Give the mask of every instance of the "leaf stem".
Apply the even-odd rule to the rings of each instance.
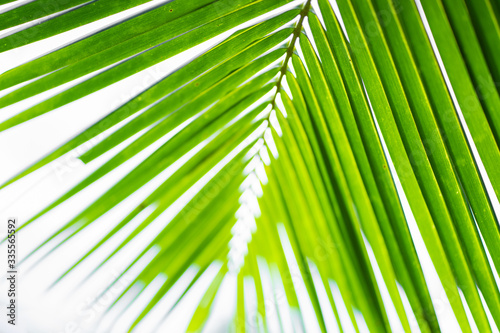
[[[301,32],[302,28],[303,22],[309,11],[311,6],[311,0],[307,0],[303,8],[300,13],[300,17],[294,30],[292,39],[288,48],[287,49],[286,56],[282,67],[280,72],[280,76],[276,84],[276,91],[271,101],[271,105],[273,110],[275,107],[277,94],[280,92],[282,80],[286,74],[288,63],[291,58],[292,57],[296,42]]]

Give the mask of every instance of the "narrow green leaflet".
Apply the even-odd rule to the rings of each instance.
[[[411,56],[406,41],[402,35],[402,30],[397,21],[394,8],[389,7],[389,2],[377,0],[381,9],[387,10],[392,19],[390,23],[385,25],[392,52],[408,97],[417,125],[427,149],[429,158],[451,215],[453,219],[456,230],[464,245],[466,254],[472,270],[475,274],[479,286],[483,291],[490,306],[494,312],[500,311],[500,302],[499,293],[476,227],[475,221],[469,211],[469,206],[462,192],[461,186],[457,179],[436,121],[433,116],[430,103],[426,97],[424,87],[418,75],[418,70]]]
[[[406,38],[411,49],[416,63],[421,72],[421,78],[424,83],[429,100],[440,129],[445,133],[446,137],[445,143],[447,147],[455,169],[458,174],[459,178],[482,234],[490,251],[494,263],[498,272],[500,265],[500,247],[500,233],[497,220],[474,160],[453,105],[451,98],[448,93],[446,85],[439,71],[439,66],[435,58],[416,7],[413,2],[407,1],[401,3],[402,8],[399,12],[401,16],[401,21],[408,37],[412,38]]]
[[[186,48],[188,45],[182,40],[172,39],[172,43],[179,42],[178,47],[173,47],[169,43],[165,43],[157,48],[153,48],[150,52],[145,52],[122,63],[69,89],[8,119],[8,120],[0,124],[0,131],[4,130],[50,111],[105,87],[152,65],[168,58],[179,52],[178,48]],[[268,10],[272,7],[271,0],[262,0],[213,22],[211,25],[218,30],[214,35],[221,33],[229,28],[237,25],[243,23],[250,13],[255,16]],[[197,29],[190,32],[201,34],[202,38],[208,39],[210,37]],[[126,46],[123,47],[124,52],[128,52],[130,48]],[[94,66],[95,61],[91,61],[89,65]],[[158,33],[152,34],[157,38]]]
[[[193,82],[189,83],[178,90],[173,94],[165,98],[135,118],[80,157],[86,163],[96,158],[141,130],[161,119],[172,112],[195,100],[209,97],[213,100],[223,95],[234,84],[229,75],[238,70],[242,69],[238,75],[244,78],[250,68],[243,70],[242,67],[252,61],[259,55],[280,43],[290,35],[291,31],[287,29],[279,32],[251,45],[249,48],[240,53],[206,73]],[[248,84],[232,94],[237,95],[230,98],[226,95],[225,99],[231,101],[239,97],[236,93],[241,92],[247,94],[256,89],[252,86],[259,87],[265,82],[255,81],[253,86]],[[273,55],[280,55],[284,54],[284,49],[274,51]],[[224,84],[229,88],[221,89],[223,79],[228,83]],[[190,104],[189,108],[185,107],[185,109],[191,111],[192,107]],[[189,114],[187,110],[178,112]],[[215,94],[214,86],[218,88]],[[266,57],[260,61],[265,61]],[[261,78],[266,79],[265,75]]]
[[[452,26],[455,37],[468,70],[470,78],[473,84],[486,116],[498,148],[500,144],[500,114],[498,111],[500,108],[500,96],[497,89],[499,82],[494,82],[484,56],[469,15],[469,12],[464,0],[460,1],[455,1],[443,0],[442,3],[447,15],[449,22]],[[498,24],[497,26],[492,25],[487,34],[495,45],[500,43]],[[485,15],[484,22],[488,22],[489,15]]]
[[[486,112],[481,105],[481,101],[476,93],[476,88],[473,81],[469,75],[466,63],[463,59],[452,28],[442,5],[441,1],[433,1],[423,0],[422,3],[427,18],[451,83],[462,112],[480,156],[497,197],[500,198],[500,170],[497,165],[500,165],[500,151],[487,117]]]
[[[3,52],[56,35],[61,33],[95,21],[148,2],[148,0],[132,0],[125,3],[119,0],[99,0],[82,7],[39,24],[25,29],[0,39],[0,52]],[[163,20],[164,22],[169,21],[213,2],[213,0],[203,0],[201,1],[183,1],[183,4],[171,2],[159,8],[150,10],[115,27],[109,27],[101,36],[100,42],[106,41],[105,36],[115,36],[113,43],[120,42],[122,34],[126,34],[128,31],[137,32],[143,31],[140,26],[144,26],[150,29]],[[95,50],[94,52],[105,46],[105,43],[99,43],[87,51]],[[61,66],[68,63],[46,63],[45,66]],[[87,53],[84,53],[73,60],[67,59],[64,61],[76,61]],[[88,38],[86,43],[93,40],[92,38]],[[18,10],[25,10],[24,6]],[[93,44],[89,43],[87,47]],[[129,39],[131,35],[127,35]],[[38,0],[35,3],[41,2]]]
[[[368,117],[360,120],[363,132],[359,133],[357,124],[351,109],[351,105],[340,73],[325,35],[316,16],[310,16],[310,24],[323,64],[323,70],[330,84],[331,90],[335,95],[339,110],[358,164],[379,222],[392,259],[397,277],[404,287],[417,314],[423,329],[429,329],[426,322],[421,320],[428,316],[435,329],[437,326],[437,322],[414,247],[407,227],[406,222],[392,178],[387,167],[387,163],[372,120]],[[351,62],[348,51],[341,41],[337,48],[346,70],[344,71],[346,79],[351,86],[351,91],[356,92],[358,98],[352,98],[353,106],[363,109],[365,115],[369,113],[369,108],[361,86]],[[330,12],[330,16],[326,15],[330,29],[335,22],[332,16],[334,12]],[[363,145],[373,150],[367,153]],[[371,170],[372,166],[376,171],[376,178]],[[379,192],[377,185],[386,190]],[[392,201],[393,205],[383,205]],[[368,157],[373,161],[370,165]],[[405,254],[409,260],[403,259]],[[419,288],[418,293],[415,287]],[[425,308],[421,306],[425,303]]]
[[[108,129],[135,113],[157,101],[193,79],[193,75],[206,71],[228,57],[235,54],[257,38],[262,36],[272,31],[285,23],[297,15],[298,11],[290,11],[264,22],[242,31],[238,31],[225,41],[166,77],[145,91],[124,104],[68,142],[7,182],[2,186],[5,186],[14,181],[52,161]],[[241,43],[241,39],[245,39],[246,43]]]
[[[194,333],[197,332],[201,332],[207,319],[208,319],[209,313],[214,300],[225,275],[227,272],[227,268],[224,266],[220,268],[220,269],[216,276],[205,293],[194,314],[191,320],[186,332]]]
[[[388,98],[382,87],[381,77],[375,65],[374,60],[368,48],[368,42],[361,29],[361,25],[356,16],[351,3],[341,0],[340,7],[352,45],[352,49],[357,61],[372,104],[385,141],[408,200],[420,230],[423,231],[422,236],[443,284],[448,286],[455,286],[455,278],[441,241],[430,213],[430,202],[426,202],[411,164],[395,121]],[[464,309],[460,301],[460,297],[456,288],[449,287],[446,289],[450,301],[461,327],[465,332],[470,330]],[[437,212],[441,215],[447,216],[446,209]],[[420,137],[417,141],[409,141],[413,144],[420,142]],[[431,180],[428,184],[435,184],[435,180]],[[439,196],[439,192],[433,194]],[[450,217],[444,217],[445,221]],[[414,154],[414,150],[409,150]]]
[[[41,18],[55,13],[59,13],[67,9],[73,9],[82,4],[88,3],[88,0],[38,0],[25,4],[24,6],[18,7],[4,13],[0,14],[0,30],[6,29],[15,26]]]

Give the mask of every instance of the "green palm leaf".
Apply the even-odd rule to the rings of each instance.
[[[496,210],[500,196],[500,59],[500,16],[497,2],[489,0],[396,0],[297,0],[115,1],[36,1],[20,4],[1,1],[0,30],[10,29],[0,37],[0,52],[11,52],[118,14],[121,19],[0,74],[0,107],[18,110],[0,123],[0,133],[14,133],[20,125],[83,98],[194,48],[204,50],[162,77],[30,166],[4,178],[1,191],[8,191],[24,179],[91,142],[104,137],[77,157],[86,164],[102,163],[62,195],[21,224],[17,231],[28,234],[40,221],[133,161],[138,161],[127,173],[78,213],[33,245],[21,261],[33,261],[32,269],[72,243],[74,239],[101,225],[108,214],[156,182],[139,204],[133,205],[107,232],[95,233],[84,251],[72,250],[72,264],[59,272],[51,290],[79,276],[78,289],[158,223],[167,212],[171,215],[150,241],[125,260],[124,267],[100,294],[111,290],[143,260],[148,261],[113,299],[97,322],[117,313],[109,328],[117,327],[121,318],[128,317],[127,331],[141,331],[154,312],[163,317],[152,330],[161,331],[160,326],[196,294],[181,330],[201,333],[221,309],[216,305],[228,282],[234,281],[232,323],[226,323],[225,331],[414,331],[431,332],[448,331],[430,284],[429,268],[435,272],[461,331],[496,331],[500,325],[500,232]],[[25,103],[42,92],[47,98],[37,103]],[[138,300],[153,287],[154,293],[143,303]],[[434,266],[426,269],[423,257],[429,255]],[[126,313],[140,302],[140,309],[131,317]],[[173,307],[164,308],[164,299],[173,297]],[[179,294],[175,286],[188,281]],[[196,273],[187,281],[186,274],[194,269]],[[112,243],[106,255],[101,250]],[[92,257],[99,260],[89,268]]]

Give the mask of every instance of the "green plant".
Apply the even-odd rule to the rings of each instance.
[[[87,164],[141,131],[135,139],[74,188],[24,224],[21,230],[169,133],[176,133],[137,167],[34,250],[66,232],[61,245],[192,150],[196,152],[108,234],[101,235],[92,250],[80,256],[62,278],[146,208],[154,205],[154,210],[104,262],[135,237],[190,188],[198,189],[161,233],[130,265],[155,245],[161,250],[136,279],[148,284],[161,272],[169,278],[129,329],[133,329],[193,263],[201,267],[195,281],[215,259],[224,263],[198,306],[188,330],[201,331],[224,275],[237,273],[238,299],[234,329],[243,332],[253,323],[267,330],[265,298],[261,280],[262,269],[269,263],[277,280],[280,275],[289,308],[299,308],[293,273],[303,280],[321,330],[327,331],[318,290],[322,282],[338,324],[342,326],[329,280],[335,281],[356,331],[355,311],[361,311],[371,332],[392,331],[370,256],[372,251],[404,331],[411,331],[398,284],[403,288],[422,332],[440,330],[401,202],[404,194],[460,326],[465,333],[471,330],[459,292],[459,287],[481,332],[492,331],[478,289],[500,327],[500,295],[494,274],[500,269],[500,237],[498,221],[490,201],[500,197],[500,49],[500,12],[498,2],[487,0],[420,0],[453,91],[449,91],[416,3],[412,0],[336,0],[348,38],[328,0],[319,0],[315,13],[309,0],[175,0],[161,5],[1,74],[0,90],[27,83],[0,98],[2,108],[94,72],[91,77],[19,113],[0,124],[3,131],[90,94],[269,12],[263,19],[240,30],[154,84],[45,157],[3,184],[3,188],[67,153],[124,120],[130,120],[79,157]],[[146,2],[107,0],[94,1],[38,0],[0,14],[0,30],[78,6],[82,6],[0,39],[0,53],[58,34]],[[252,206],[239,198],[248,170],[263,182],[254,229],[247,223],[253,219],[241,210]],[[242,266],[228,246],[231,239],[245,242],[235,230],[240,228],[253,230]],[[256,288],[258,317],[249,317],[245,309],[244,276],[251,277]],[[495,194],[489,197],[470,145],[473,141]],[[292,273],[284,248],[288,240],[301,271]],[[397,191],[394,178],[400,182],[403,190]],[[316,268],[322,281],[314,281]],[[472,140],[466,139],[465,123]],[[485,249],[491,254],[491,267]]]

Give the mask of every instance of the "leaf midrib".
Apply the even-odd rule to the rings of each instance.
[[[270,103],[272,108],[275,109],[276,105],[276,100],[277,96],[281,89],[282,85],[282,79],[286,74],[288,66],[288,63],[292,57],[296,42],[300,35],[302,28],[303,22],[309,11],[311,6],[311,0],[307,0],[299,15],[300,15],[299,21],[298,21],[293,33],[292,39],[288,48],[287,49],[285,58],[280,73],[280,75],[276,84],[276,91]]]

